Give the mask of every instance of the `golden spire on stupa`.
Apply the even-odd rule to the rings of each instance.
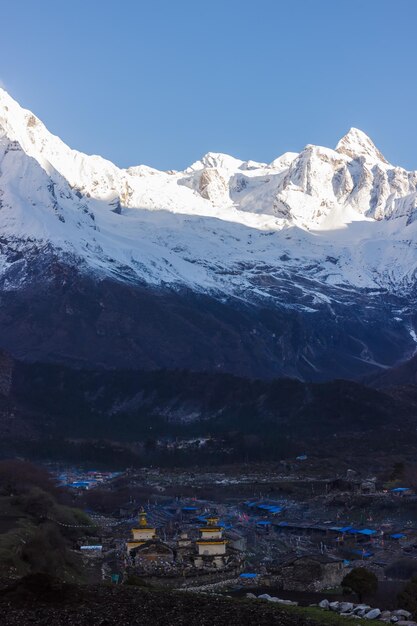
[[[138,518],[139,520],[139,527],[142,528],[146,528],[148,527],[147,520],[147,514],[144,509],[143,506],[139,512]]]

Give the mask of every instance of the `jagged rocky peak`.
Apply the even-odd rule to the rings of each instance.
[[[202,197],[209,200],[215,204],[218,203],[222,203],[226,200],[229,200],[227,181],[223,177],[216,168],[207,168],[201,173],[199,181],[199,191]]]
[[[336,147],[336,151],[349,157],[355,159],[359,157],[363,157],[367,160],[374,161],[379,161],[388,164],[388,162],[369,137],[362,131],[356,128],[351,128],[342,138],[338,143]]]
[[[99,362],[162,367],[222,368],[246,375],[263,370],[267,375],[312,376],[318,379],[331,375],[361,375],[371,368],[388,365],[416,350],[415,304],[417,265],[417,173],[389,165],[365,133],[352,128],[335,149],[309,145],[299,153],[286,153],[269,164],[241,160],[212,151],[184,171],[162,172],[144,165],[123,169],[103,159],[70,149],[37,119],[0,89],[0,287],[2,291],[0,346],[32,346],[24,356],[64,354],[84,363],[92,357],[84,351],[91,341]],[[91,292],[91,300],[73,316],[80,293]],[[31,314],[30,322],[15,313],[18,293],[24,310]],[[35,285],[42,287],[36,316],[32,315]],[[190,344],[199,345],[196,359],[187,357]],[[97,302],[106,302],[97,320],[89,312],[97,309]],[[144,356],[150,333],[154,349],[151,356]],[[121,318],[123,333],[111,321]],[[72,291],[67,291],[67,276],[71,276]],[[117,350],[129,360],[117,360]],[[3,305],[8,292],[14,297]],[[306,357],[305,344],[313,346]],[[54,314],[68,309],[72,314]],[[12,318],[17,325],[10,331]]]
[[[71,149],[49,131],[40,121],[0,89],[0,126],[4,131],[0,141],[0,205],[8,209],[0,212],[0,229],[5,237],[23,242],[32,239],[78,256],[94,272],[139,279],[152,284],[184,284],[201,291],[216,290],[259,297],[249,267],[266,267],[270,276],[285,270],[280,257],[291,258],[297,272],[308,272],[332,283],[371,287],[387,284],[387,255],[374,254],[374,220],[381,221],[378,236],[392,255],[389,265],[407,285],[414,281],[414,248],[407,249],[407,262],[403,261],[395,240],[404,242],[404,230],[415,222],[417,184],[416,173],[390,166],[364,132],[352,128],[340,141],[336,150],[308,144],[300,153],[287,152],[268,164],[249,160],[243,161],[219,152],[209,152],[184,171],[165,173],[144,165],[122,169],[98,156],[89,156]],[[345,261],[329,273],[325,266],[327,257],[343,257]],[[417,236],[411,227],[405,239],[410,240]],[[317,237],[307,234],[317,230],[321,231],[319,247]],[[363,223],[352,228],[350,224],[356,220]],[[360,241],[361,256],[355,254]],[[387,222],[397,217],[396,224]],[[389,277],[389,285],[396,283]],[[0,280],[2,274],[0,253]]]
[[[40,134],[44,136],[49,134],[41,121],[30,111],[22,108],[4,89],[0,88],[0,127],[7,136],[12,140],[18,141],[26,152],[30,152],[32,146],[35,142],[36,136]]]
[[[213,168],[233,171],[239,169],[243,162],[242,161],[224,153],[208,152],[184,171],[188,173],[196,171],[206,168]]]

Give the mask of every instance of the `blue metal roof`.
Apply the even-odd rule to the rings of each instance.
[[[364,535],[369,536],[376,534],[377,531],[376,530],[368,529],[359,529],[351,528],[346,531],[347,532],[351,534],[360,534]]]
[[[367,535],[365,536],[370,536],[376,534],[377,531],[375,530],[369,529],[365,528],[367,529],[357,530],[358,534]]]
[[[241,573],[239,577],[241,578],[250,579],[258,577],[256,573]]]
[[[270,521],[266,520],[261,520],[256,522],[258,526],[259,525],[270,525],[271,523]]]
[[[390,538],[397,539],[405,538],[406,536],[405,534],[399,533],[395,533],[390,535]]]
[[[268,511],[272,513],[282,512],[282,508],[276,505],[272,505],[263,503],[257,506],[257,508]]]

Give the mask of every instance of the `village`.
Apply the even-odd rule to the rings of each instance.
[[[93,533],[85,534],[81,530],[76,548],[82,552],[89,580],[172,588],[278,600],[289,604],[339,606],[353,605],[354,598],[345,594],[340,584],[351,568],[364,567],[375,574],[378,580],[378,592],[373,603],[382,614],[395,610],[397,596],[408,580],[417,573],[417,497],[414,490],[403,481],[384,483],[379,479],[349,469],[341,475],[328,478],[309,472],[307,457],[299,457],[293,466],[268,471],[264,468],[240,470],[166,470],[150,468],[120,472],[94,477],[94,473],[66,472],[77,479],[68,482],[75,501],[87,511],[94,525]],[[368,612],[376,609],[369,605]]]

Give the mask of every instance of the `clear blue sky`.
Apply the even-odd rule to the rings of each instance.
[[[0,81],[13,97],[40,117],[53,133],[59,134],[70,146],[89,153],[98,153],[123,166],[145,163],[162,169],[183,168],[208,151],[225,152],[241,158],[268,162],[286,150],[299,151],[307,142],[331,146],[353,125],[367,132],[390,161],[417,170],[417,0],[208,0],[0,0]]]

